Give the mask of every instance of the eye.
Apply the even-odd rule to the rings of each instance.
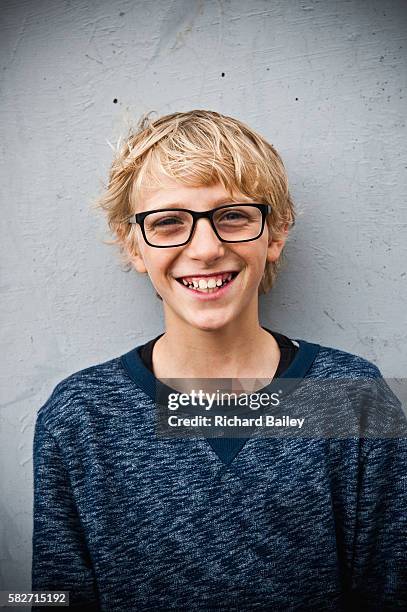
[[[237,209],[231,209],[233,210],[223,211],[222,212],[217,220],[218,223],[235,223],[249,220],[247,212]]]
[[[181,224],[184,222],[180,219],[175,217],[167,217],[160,219],[161,220],[154,221],[153,226],[156,227],[163,227],[172,225],[177,224]]]
[[[231,220],[244,218],[244,216],[241,212],[237,211],[229,211],[221,216],[221,220]]]

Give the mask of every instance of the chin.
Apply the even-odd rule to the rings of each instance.
[[[229,323],[230,323],[230,319],[228,318],[216,316],[203,316],[201,317],[192,317],[187,320],[188,324],[197,329],[204,331],[218,331],[223,328]]]

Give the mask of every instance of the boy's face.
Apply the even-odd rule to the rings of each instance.
[[[138,272],[148,273],[154,287],[162,298],[167,325],[181,323],[203,330],[219,330],[230,324],[239,326],[249,317],[257,317],[258,301],[258,289],[265,267],[266,261],[275,261],[279,256],[286,240],[272,241],[266,222],[262,235],[257,239],[249,242],[233,243],[221,242],[215,234],[208,219],[198,219],[191,241],[183,246],[164,248],[157,248],[150,246],[145,242],[139,225],[135,225],[138,238],[139,252],[136,256],[135,265]],[[140,212],[176,206],[196,211],[204,211],[233,202],[252,202],[256,200],[236,194],[233,200],[220,183],[209,187],[188,187],[164,177],[160,189],[144,190],[140,197],[136,212]],[[178,279],[192,276],[196,281],[204,276],[207,282],[209,274],[219,279],[221,273],[234,272],[238,275],[218,292],[208,293],[188,288]]]

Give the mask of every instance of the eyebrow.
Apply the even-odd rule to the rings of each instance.
[[[189,206],[183,203],[175,201],[176,202],[171,202],[167,203],[167,202],[161,205],[157,205],[153,210],[158,210],[170,208],[187,208],[188,210]],[[224,204],[244,202],[241,200],[237,200],[230,197],[219,198],[213,203],[212,208],[223,205]]]

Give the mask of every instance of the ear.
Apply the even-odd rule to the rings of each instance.
[[[136,271],[140,273],[140,274],[144,274],[147,273],[147,269],[144,263],[142,256],[139,252],[136,252],[132,257],[133,264]]]
[[[132,242],[132,249],[131,258],[133,266],[139,274],[143,274],[147,273],[147,270],[140,245],[142,238],[139,233],[139,229],[137,226],[136,230],[136,234],[135,238]]]
[[[284,225],[281,234],[282,234],[278,240],[274,240],[271,232],[269,227],[269,235],[267,251],[267,262],[275,262],[279,258],[288,236],[289,224],[288,223]]]

